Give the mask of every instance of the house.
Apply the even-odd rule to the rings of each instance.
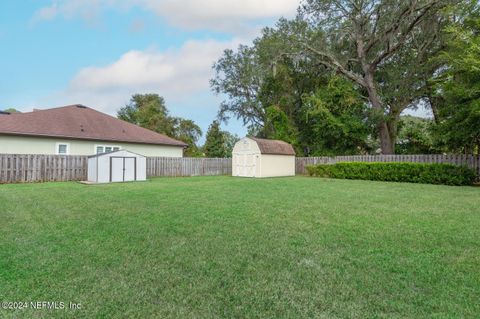
[[[23,113],[14,113],[10,114],[3,112],[0,116],[0,154],[46,154],[69,155],[89,155],[109,152],[124,149],[147,156],[182,157],[184,149],[187,145],[183,142],[124,121],[82,105],[71,105],[62,107]]]
[[[295,152],[292,146],[284,141],[276,140],[263,139],[251,137],[245,137],[236,143],[233,149],[232,156],[232,175],[246,177],[266,177],[295,176]]]

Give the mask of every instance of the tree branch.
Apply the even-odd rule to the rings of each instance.
[[[372,31],[372,37],[366,47],[366,52],[369,52],[373,46],[377,43],[382,39],[384,39],[390,34],[397,31],[400,26],[401,19],[409,12],[410,7],[406,7],[392,24],[390,28],[389,28],[380,36],[375,35],[380,13],[380,7],[378,7],[378,13],[377,18],[375,22],[375,28],[373,33]]]
[[[351,80],[363,87],[366,85],[363,77],[355,73],[348,70],[337,60],[330,54],[316,49],[312,47],[306,43],[301,44],[309,51],[325,59],[318,62],[329,68],[338,71]]]
[[[422,19],[438,1],[432,1],[429,6],[425,5],[423,11],[418,14],[410,23],[407,27],[406,30],[401,33],[400,37],[395,45],[390,46],[390,41],[387,42],[387,49],[380,53],[374,60],[371,65],[375,68],[384,60],[389,57],[399,49],[405,42],[408,36],[417,25]],[[411,6],[408,10],[414,10]],[[397,26],[394,30],[398,30],[399,26]],[[387,32],[384,34],[386,35],[389,33]],[[391,32],[397,32],[393,31]]]

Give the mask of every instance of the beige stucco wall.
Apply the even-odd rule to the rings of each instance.
[[[283,155],[276,155],[262,154],[260,157],[260,167],[258,171],[257,177],[266,177],[289,176],[295,176],[295,156]]]
[[[172,157],[183,157],[183,147],[144,144],[122,143],[107,141],[96,141],[76,140],[57,138],[31,137],[16,136],[0,135],[0,154],[55,154],[56,143],[69,143],[69,155],[91,155],[95,154],[96,145],[107,145],[118,146],[123,149],[149,157],[155,156]]]

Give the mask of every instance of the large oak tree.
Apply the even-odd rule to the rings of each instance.
[[[228,95],[221,107],[219,115],[234,114],[250,126],[264,129],[268,121],[268,108],[272,105],[280,105],[289,118],[298,124],[304,96],[313,94],[318,87],[327,84],[332,72],[340,75],[354,83],[366,98],[371,110],[369,118],[375,125],[382,153],[387,154],[394,153],[400,115],[406,109],[426,105],[436,111],[434,89],[428,81],[440,66],[430,63],[430,58],[441,50],[444,43],[442,30],[446,20],[442,10],[456,0],[305,0],[296,19],[291,20],[281,19],[274,28],[265,28],[261,37],[255,40],[253,46],[240,46],[237,51],[227,50],[214,66],[217,76],[211,81],[214,91]],[[304,134],[300,128],[299,139]]]
[[[320,30],[315,39],[308,37],[295,40],[305,53],[313,55],[320,64],[335,71],[354,82],[365,90],[369,101],[377,116],[376,122],[382,153],[387,154],[394,153],[397,125],[401,112],[406,108],[418,103],[425,94],[425,80],[429,77],[424,75],[427,60],[432,50],[438,50],[439,32],[443,22],[440,10],[450,4],[455,4],[455,0],[410,0],[406,1],[390,0],[306,0],[301,9],[300,19],[307,22],[308,34]]]

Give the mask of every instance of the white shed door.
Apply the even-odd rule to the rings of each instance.
[[[111,160],[111,181],[114,182],[123,182],[124,180],[124,158],[122,157],[112,157]]]
[[[253,172],[253,155],[250,155],[250,154],[246,156],[245,167],[245,176],[248,177],[254,177]]]
[[[125,159],[124,166],[124,181],[135,181],[135,168],[136,170],[135,163],[135,158],[123,158]]]
[[[246,165],[247,155],[245,154],[243,154],[241,158],[241,172],[240,176],[247,176],[246,173],[247,175],[246,169]]]
[[[241,176],[245,176],[245,157],[247,156],[243,154],[239,156],[240,163],[238,167],[239,167],[240,171],[240,174],[237,175]]]
[[[234,159],[232,163],[233,167],[232,168],[232,172],[234,176],[249,177],[255,177],[257,173],[257,165],[259,162],[258,156],[254,153],[246,154],[235,154]]]
[[[245,155],[241,154],[238,154],[236,157],[236,161],[235,165],[236,173],[237,176],[244,176],[244,165]]]
[[[136,180],[136,158],[132,157],[111,157],[111,182],[115,182],[134,181]]]

